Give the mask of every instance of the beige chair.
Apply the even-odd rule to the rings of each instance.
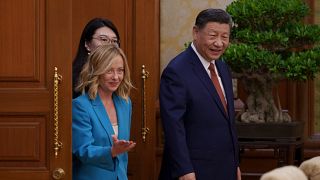
[[[310,180],[320,180],[320,156],[318,156],[311,159],[305,161],[301,164],[299,168],[302,170],[309,179]]]
[[[283,167],[277,168],[268,172],[264,174],[263,175],[260,179],[261,180],[308,180],[307,176],[306,176],[302,170],[297,167],[293,166],[285,166]]]

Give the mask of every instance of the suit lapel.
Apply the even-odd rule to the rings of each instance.
[[[118,139],[125,139],[124,137],[125,133],[125,129],[124,127],[126,123],[124,121],[125,117],[124,119],[124,113],[122,111],[123,108],[121,108],[121,101],[119,97],[115,95],[113,95],[113,99],[116,111],[118,123]]]
[[[229,85],[228,81],[233,78],[229,77],[230,75],[226,68],[223,67],[223,64],[221,60],[219,60],[215,63],[218,70],[218,72],[220,75],[221,80],[225,91],[225,94],[227,101],[228,116],[230,116],[230,113],[232,109],[231,107],[233,106],[233,94],[232,96],[233,91],[233,87]]]
[[[209,93],[220,110],[224,115],[227,119],[228,117],[225,112],[224,108],[217,92],[212,82],[210,77],[209,77],[207,72],[204,68],[200,60],[196,54],[191,47],[190,45],[187,51],[192,54],[190,61],[193,66],[194,73],[197,75],[200,80],[204,85],[209,92]],[[219,72],[220,74],[220,69]]]
[[[94,101],[93,99],[92,102],[93,108],[97,116],[100,123],[105,130],[108,135],[108,137],[111,143],[113,143],[112,136],[114,133],[110,120],[107,114],[104,106],[101,100],[99,95],[97,93],[97,96]]]

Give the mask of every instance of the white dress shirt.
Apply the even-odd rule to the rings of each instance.
[[[196,49],[193,43],[191,43],[191,46],[193,50],[194,50],[201,62],[209,77],[211,78],[211,76],[209,68],[210,63],[213,63],[215,66],[215,60],[213,60],[210,62],[209,62],[202,57]],[[225,95],[225,91],[220,77],[219,72],[220,71],[218,71],[216,66],[213,67],[215,67],[215,71],[217,75],[219,83],[221,88],[226,102],[227,102]]]

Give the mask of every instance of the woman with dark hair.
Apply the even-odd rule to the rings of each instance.
[[[82,33],[77,53],[73,62],[72,83],[73,87],[73,98],[77,98],[80,94],[79,92],[75,92],[75,87],[76,87],[78,83],[79,75],[83,67],[83,66],[87,61],[88,55],[99,46],[103,44],[115,44],[119,46],[120,46],[120,37],[118,31],[116,27],[110,20],[101,18],[95,18],[91,20],[90,20],[85,27]]]

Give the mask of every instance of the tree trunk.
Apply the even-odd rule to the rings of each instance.
[[[245,90],[248,95],[246,102],[247,106],[247,110],[241,115],[241,122],[253,122],[257,123],[272,122],[289,122],[292,120],[287,113],[282,113],[281,106],[278,99],[278,108],[276,105],[273,96],[273,88],[275,84],[274,79],[266,74],[254,74],[250,75],[242,76],[240,80],[244,84]]]

